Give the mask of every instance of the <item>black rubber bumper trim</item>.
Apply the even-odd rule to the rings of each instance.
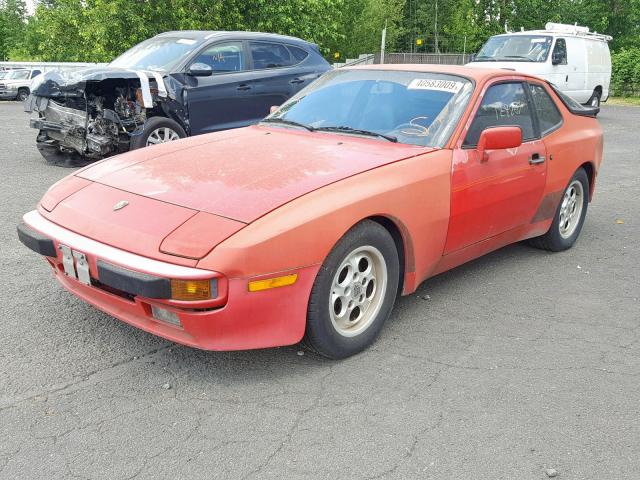
[[[24,224],[17,225],[18,238],[24,245],[35,252],[48,257],[57,257],[57,252],[53,240],[34,230]]]
[[[171,285],[169,279],[159,277],[134,271],[99,260],[97,262],[99,282],[113,288],[133,295],[137,295],[149,298],[167,299],[171,298]]]

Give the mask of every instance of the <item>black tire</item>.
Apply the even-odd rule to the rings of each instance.
[[[600,108],[601,98],[601,94],[598,90],[594,90],[594,91],[587,103],[587,105],[593,107]]]
[[[303,342],[306,346],[324,356],[334,359],[346,358],[363,350],[375,340],[392,311],[398,292],[400,270],[398,253],[394,240],[387,230],[379,224],[370,220],[365,220],[348,231],[333,248],[321,267],[312,288],[308,309],[306,330]],[[362,331],[349,332],[350,336],[345,336],[334,323],[335,314],[330,311],[336,304],[332,304],[334,281],[339,278],[338,271],[345,261],[361,248],[366,250],[355,255],[366,254],[369,248],[377,256],[376,261],[380,262],[378,270],[371,269],[376,283],[375,292],[371,294],[371,310],[363,306],[361,314],[363,319]],[[369,295],[369,283],[365,283],[364,275],[360,288],[360,280],[354,280],[350,298],[357,302],[357,298],[364,298],[360,294]],[[386,288],[378,287],[376,273],[382,273],[386,266]],[[354,277],[361,272],[354,272]]]
[[[29,89],[25,88],[20,88],[18,91],[18,93],[16,99],[21,102],[24,102],[29,96]]]
[[[180,124],[173,120],[165,117],[150,117],[145,122],[143,131],[139,134],[131,137],[130,146],[130,150],[133,150],[145,147],[151,135],[158,129],[167,128],[175,132],[180,139],[187,136],[185,131]]]
[[[552,223],[549,229],[544,235],[530,239],[529,242],[533,247],[555,252],[566,250],[572,247],[576,241],[581,231],[587,213],[589,198],[589,182],[588,177],[584,169],[580,168],[574,174],[564,191],[556,212]],[[563,208],[565,197],[575,182],[579,182],[582,187],[583,194],[581,198],[582,206],[577,222],[570,235],[563,235],[561,232],[561,213]]]

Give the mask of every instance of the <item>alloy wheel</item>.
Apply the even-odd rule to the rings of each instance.
[[[571,237],[580,221],[584,202],[584,191],[582,183],[577,180],[573,180],[565,192],[561,203],[559,215],[559,228],[560,234],[564,239]]]
[[[356,249],[346,256],[334,275],[331,288],[329,310],[332,323],[336,331],[341,335],[351,337],[358,335],[369,327],[379,312],[384,299],[388,281],[388,276],[386,262],[381,252],[373,246],[364,246]]]
[[[177,132],[172,129],[168,127],[159,127],[150,133],[147,139],[146,146],[148,146],[177,140],[181,139]]]

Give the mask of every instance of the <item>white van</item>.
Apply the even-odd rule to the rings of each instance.
[[[486,42],[468,66],[473,67],[504,68],[535,75],[555,84],[560,90],[580,103],[599,107],[601,101],[608,100],[611,72],[611,60],[608,43],[613,37],[590,32],[589,28],[553,23],[547,23],[544,30],[526,31],[493,36]]]

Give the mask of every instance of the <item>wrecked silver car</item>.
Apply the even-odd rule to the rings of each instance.
[[[25,103],[25,110],[33,114],[29,125],[38,130],[37,148],[50,163],[69,166],[80,165],[132,149],[179,139],[186,136],[245,126],[256,123],[267,115],[271,106],[279,105],[330,68],[319,52],[318,46],[296,38],[264,33],[238,32],[176,31],[160,34],[133,47],[105,67],[70,71],[52,71],[39,76],[32,86],[32,93]]]

